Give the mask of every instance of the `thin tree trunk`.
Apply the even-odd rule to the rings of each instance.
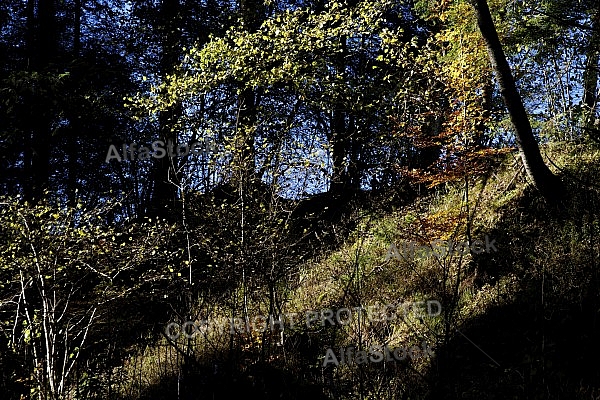
[[[77,132],[83,132],[82,125],[82,121],[79,115],[73,114],[70,119],[71,123],[71,132],[65,139],[67,143],[67,155],[68,159],[67,174],[67,194],[70,207],[75,207],[76,203],[76,192],[78,179],[80,171],[79,166],[78,136]],[[75,0],[74,5],[73,40],[72,59],[75,61],[79,60],[81,53],[81,18],[82,0]]]
[[[530,122],[502,47],[486,0],[472,0],[481,33],[486,44],[491,64],[497,78],[503,100],[508,110],[515,132],[517,143],[524,166],[528,176],[544,198],[553,202],[561,199],[565,194],[565,190],[561,182],[549,169],[543,161],[538,145],[534,137]]]
[[[257,175],[256,169],[255,134],[255,128],[257,121],[258,108],[260,101],[260,88],[256,90],[249,88],[243,88],[238,98],[238,118],[236,126],[236,136],[235,141],[236,151],[236,155],[234,159],[234,166],[240,170],[232,183],[236,188],[241,183],[243,187],[250,190],[250,195],[253,195],[252,191],[257,188],[262,177]],[[266,11],[263,2],[258,0],[239,0],[240,11],[245,24],[250,32],[256,32],[264,20]],[[239,81],[239,86],[243,87],[244,83]]]
[[[238,101],[238,107],[239,111],[237,124],[236,141],[236,155],[234,163],[239,172],[237,184],[241,182],[249,188],[253,188],[260,178],[256,173],[255,150],[255,127],[257,120],[257,108],[259,97],[253,89],[245,88],[239,96]]]
[[[351,185],[351,168],[347,163],[346,158],[351,147],[350,139],[351,123],[352,118],[350,114],[346,109],[342,99],[338,98],[334,103],[334,110],[332,114],[331,127],[330,133],[328,137],[332,150],[332,157],[333,161],[332,170],[332,176],[330,182],[329,192],[337,194],[341,193],[349,189]],[[348,53],[346,34],[339,37],[340,51],[335,63],[336,74],[346,78],[346,60]]]
[[[347,180],[347,175],[345,161],[347,146],[345,114],[342,110],[337,109],[333,111],[332,120],[332,132],[329,136],[329,140],[332,145],[332,156],[333,160],[331,181],[329,191],[333,193],[341,193],[345,187]]]

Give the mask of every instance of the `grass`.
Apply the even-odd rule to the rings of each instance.
[[[214,343],[212,350],[195,342],[192,355],[204,365],[215,364],[220,357],[256,358],[268,346],[268,362],[275,368],[298,376],[297,385],[316,385],[325,398],[397,398],[401,392],[408,398],[594,398],[598,393],[598,368],[583,370],[580,363],[594,362],[599,352],[593,338],[599,333],[596,324],[599,306],[597,262],[599,255],[598,191],[600,180],[600,151],[583,146],[563,143],[544,146],[543,151],[556,167],[551,167],[566,183],[573,195],[565,211],[559,213],[549,209],[527,183],[520,161],[515,154],[508,154],[501,166],[486,176],[470,176],[463,181],[440,188],[428,197],[382,215],[364,216],[353,234],[341,247],[320,259],[309,260],[282,288],[284,295],[283,312],[295,312],[436,299],[442,303],[444,313],[432,318],[420,318],[413,314],[391,321],[370,321],[355,314],[349,324],[306,329],[300,324],[295,330],[284,332],[284,338],[307,337],[313,342],[288,349],[279,336],[251,335],[231,337],[229,332],[204,343]],[[435,358],[387,364],[346,365],[333,369],[321,368],[326,348],[353,345],[368,348],[369,343],[394,347],[418,344],[426,339],[436,351]],[[411,241],[424,244],[437,239],[467,240],[468,234],[474,241],[486,235],[497,241],[498,252],[447,257],[384,261],[390,244]],[[175,366],[158,371],[154,359],[167,356],[163,342],[156,350],[139,354],[140,361],[128,363],[136,366],[137,381],[151,384],[162,381]],[[249,315],[266,314],[265,299],[258,296],[249,306]],[[128,381],[132,386],[136,380],[132,374]],[[576,343],[589,347],[578,350]],[[249,381],[257,382],[255,373]],[[242,365],[259,365],[251,361]],[[228,315],[225,306],[220,313]]]

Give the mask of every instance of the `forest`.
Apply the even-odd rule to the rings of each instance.
[[[0,4],[0,399],[12,400],[286,399],[600,399],[600,243],[600,1],[591,0],[2,0]]]

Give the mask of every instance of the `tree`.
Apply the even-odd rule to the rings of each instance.
[[[129,225],[123,232],[103,223],[101,216],[117,204],[86,209],[79,203],[73,208],[58,204],[43,204],[43,199],[34,206],[29,206],[18,200],[1,198],[0,203],[0,310],[0,363],[7,358],[14,364],[1,367],[14,375],[10,378],[22,382],[13,389],[29,393],[32,399],[66,399],[80,379],[78,364],[90,366],[100,354],[94,352],[107,345],[107,341],[129,340],[126,335],[109,336],[112,329],[128,328],[108,323],[113,317],[127,319],[126,314],[132,311],[140,293],[152,294],[155,287],[178,284],[178,277],[168,271],[170,262],[168,258],[163,258],[172,229],[161,220],[151,224],[149,220]],[[141,277],[134,284],[130,278],[131,274]],[[144,307],[150,307],[148,297]],[[115,315],[113,307],[121,311]]]
[[[234,174],[236,181],[232,182],[234,187],[238,186],[246,188],[251,190],[256,187],[261,178],[256,172],[255,134],[257,122],[257,109],[260,105],[260,87],[255,90],[249,87],[244,87],[247,82],[239,82],[240,91],[237,102],[237,120],[235,126],[236,134],[234,140],[235,156],[234,167],[238,170]],[[265,17],[264,5],[262,1],[250,0],[240,0],[238,5],[241,13],[241,19],[250,33],[256,32],[259,28]],[[245,192],[241,195],[248,195]]]
[[[475,11],[479,28],[487,47],[490,62],[497,78],[502,98],[508,110],[515,132],[517,143],[526,172],[533,184],[547,200],[554,201],[558,200],[564,196],[565,189],[560,181],[549,169],[544,163],[537,143],[535,139],[529,119],[501,44],[486,0],[473,0],[472,4]]]
[[[37,201],[42,197],[43,191],[47,186],[49,178],[50,146],[50,139],[52,111],[40,111],[48,110],[47,93],[34,83],[31,93],[29,124],[25,130],[24,167],[29,181],[25,186],[25,194],[28,199]],[[56,55],[58,48],[56,16],[54,1],[46,0],[39,1],[36,8],[34,0],[28,0],[27,5],[27,44],[28,72],[31,72],[34,82],[37,75],[51,74],[51,64]]]
[[[597,86],[599,73],[598,70],[599,55],[600,37],[600,7],[596,7],[592,22],[593,23],[591,36],[587,46],[586,63],[584,75],[584,93],[582,101],[584,108],[584,129],[589,134],[597,130],[597,125],[595,115],[598,100],[597,95]],[[598,139],[597,134],[592,136]]]

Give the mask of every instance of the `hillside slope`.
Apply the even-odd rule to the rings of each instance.
[[[248,299],[246,317],[251,322],[234,332],[209,330],[191,340],[195,361],[188,387],[195,394],[223,398],[255,392],[263,398],[492,399],[591,399],[600,397],[600,371],[595,362],[599,354],[597,317],[600,310],[598,263],[600,152],[581,146],[559,144],[543,148],[573,196],[561,211],[546,205],[527,183],[516,154],[509,154],[499,168],[485,176],[470,176],[409,205],[385,210],[371,205],[356,210],[359,225],[338,249],[302,265],[289,281],[277,286],[279,309],[269,311],[267,299],[258,294]],[[147,367],[142,376],[156,383],[127,398],[167,398],[176,380]],[[276,316],[263,332],[251,323],[270,313]],[[160,345],[150,355],[142,353],[132,365],[150,357],[161,359]],[[213,315],[232,315],[224,305],[213,305]],[[163,353],[163,362],[172,365],[174,360]],[[129,375],[129,386],[140,378]]]

